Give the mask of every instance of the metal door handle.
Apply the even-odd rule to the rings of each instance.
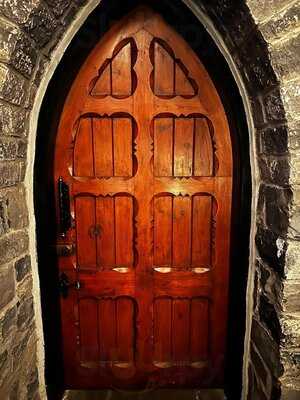
[[[70,282],[68,276],[64,273],[63,272],[60,276],[59,281],[59,288],[61,295],[65,298],[67,298],[69,289],[72,288],[79,290],[81,287],[80,281]]]

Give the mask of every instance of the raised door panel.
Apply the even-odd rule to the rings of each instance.
[[[77,177],[99,178],[120,177],[131,177],[133,173],[133,164],[134,160],[133,149],[134,123],[131,117],[128,116],[124,117],[114,116],[112,117],[84,117],[80,118],[76,135],[74,140],[73,161],[73,175]]]

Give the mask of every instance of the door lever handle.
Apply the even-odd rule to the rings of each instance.
[[[67,298],[68,297],[68,293],[70,288],[74,288],[78,290],[82,287],[81,286],[80,281],[70,282],[68,276],[64,273],[63,272],[60,276],[59,281],[59,289],[61,294],[63,298]]]

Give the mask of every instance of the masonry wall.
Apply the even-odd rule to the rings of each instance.
[[[257,217],[253,227],[256,234],[254,251],[256,261],[249,267],[252,272],[254,291],[253,304],[248,310],[249,318],[253,313],[248,371],[249,383],[249,399],[274,399],[280,396],[280,382],[283,390],[282,398],[290,399],[300,391],[300,356],[299,345],[300,333],[299,292],[300,284],[299,250],[300,164],[300,81],[299,2],[287,0],[194,0],[195,4],[210,18],[223,39],[239,70],[252,106],[252,116],[255,128],[252,139],[255,144],[255,163],[258,169],[253,169],[258,200],[255,209]],[[0,0],[0,36],[3,44],[0,51],[0,399],[39,399],[39,384],[36,357],[37,341],[42,339],[37,333],[34,303],[39,304],[38,294],[33,294],[33,285],[31,261],[35,256],[29,249],[29,225],[34,223],[28,216],[25,175],[27,166],[28,142],[34,134],[29,125],[29,119],[41,80],[56,53],[56,47],[81,8],[98,1],[64,0]]]

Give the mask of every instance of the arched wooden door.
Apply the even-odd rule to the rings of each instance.
[[[92,52],[81,69],[66,100],[58,129],[55,153],[55,175],[59,231],[58,238],[63,345],[66,386],[75,388],[140,387],[147,385],[165,387],[213,386],[222,384],[226,335],[232,184],[232,152],[229,128],[221,102],[213,84],[198,58],[180,36],[167,25],[161,17],[147,8],[138,8],[109,31]]]

